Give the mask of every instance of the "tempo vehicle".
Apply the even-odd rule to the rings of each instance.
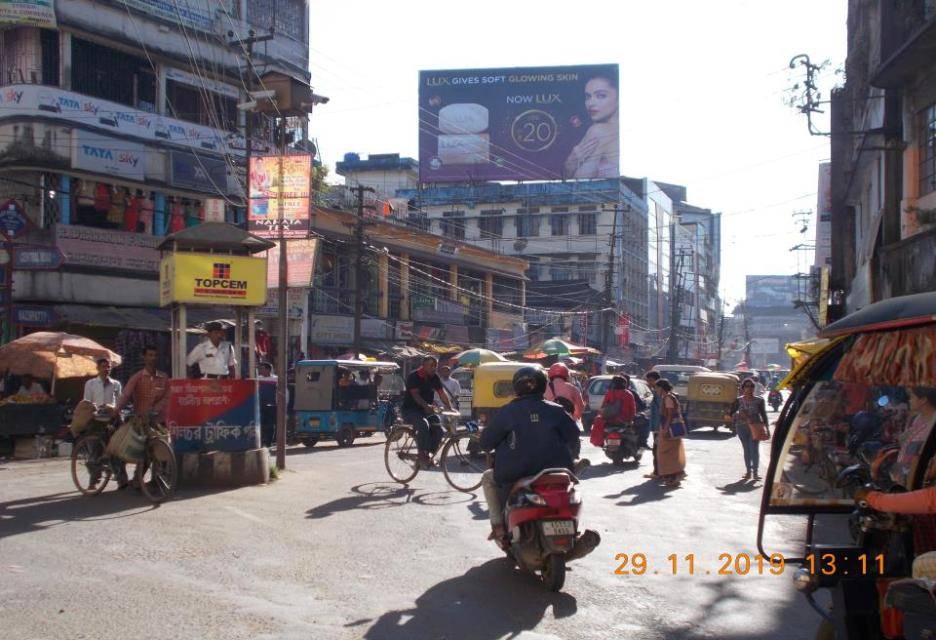
[[[674,391],[682,400],[688,395],[688,382],[691,376],[697,373],[711,373],[711,369],[702,366],[673,364],[662,364],[653,366],[651,370],[659,373],[662,378],[666,379],[673,385]]]
[[[304,360],[296,365],[294,405],[295,426],[294,438],[310,448],[323,439],[333,439],[342,447],[350,447],[357,437],[370,436],[379,431],[389,433],[395,422],[394,400],[403,386],[399,378],[399,366],[391,362],[378,362],[331,360]],[[366,369],[371,374],[369,383],[360,385],[360,375]],[[352,374],[355,379],[351,382],[346,374]],[[374,383],[378,375],[381,379],[379,384]]]
[[[524,367],[536,366],[529,363],[508,361],[504,362],[493,362],[481,364],[474,369],[472,400],[472,418],[482,425],[489,423],[495,412],[500,408],[509,403],[515,396],[513,388],[513,376],[516,371]]]
[[[739,389],[739,382],[738,377],[732,374],[709,372],[693,374],[688,380],[688,392],[684,400],[685,404],[685,416],[688,430],[709,426],[716,430],[723,425],[733,432],[734,428],[725,418],[738,395]]]

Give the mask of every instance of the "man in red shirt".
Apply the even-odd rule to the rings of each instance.
[[[155,347],[149,346],[143,349],[144,368],[131,377],[117,403],[117,412],[132,402],[134,415],[146,417],[152,412],[156,412],[161,417],[165,408],[166,394],[168,383],[168,375],[156,369],[157,351]]]

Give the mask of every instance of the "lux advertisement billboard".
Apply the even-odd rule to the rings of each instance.
[[[618,65],[600,65],[497,69],[421,71],[419,82],[419,139],[420,181],[425,182],[451,182],[485,180],[536,180],[614,178],[619,176],[619,118]]]

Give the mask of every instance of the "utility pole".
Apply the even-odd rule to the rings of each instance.
[[[353,352],[356,358],[361,348],[361,323],[363,312],[364,251],[365,241],[364,196],[365,192],[375,193],[375,189],[358,184],[354,189],[357,195],[357,217],[354,227],[355,253],[355,274],[354,307]]]
[[[679,357],[679,329],[681,321],[680,315],[680,306],[682,287],[682,278],[683,254],[681,250],[675,251],[671,254],[671,317],[670,338],[668,348],[668,359],[674,364]]]
[[[718,369],[722,371],[722,364],[721,362],[723,354],[724,334],[725,319],[724,308],[720,308],[720,313],[717,342],[717,353]]]
[[[613,290],[617,226],[618,208],[615,204],[613,219],[608,268],[606,276],[604,297],[605,309],[602,313],[602,352],[607,356],[609,345],[610,320],[612,312],[610,308],[613,306]]]
[[[274,34],[270,33],[262,36],[256,36],[254,29],[249,29],[247,38],[235,39],[234,31],[228,31],[229,46],[242,49],[247,68],[245,83],[248,101],[253,90],[253,80],[257,73],[253,63],[253,44],[274,39]],[[249,181],[250,161],[252,156],[253,120],[253,113],[248,110],[245,114],[245,156],[246,170],[248,178],[247,183],[246,212],[244,223],[244,229],[249,230]]]
[[[287,297],[288,270],[287,253],[287,244],[285,236],[284,187],[284,164],[286,149],[286,134],[287,118],[281,117],[278,122],[277,134],[278,146],[278,209],[277,216],[279,231],[279,249],[278,316],[279,340],[277,355],[278,382],[276,387],[277,397],[277,427],[276,431],[277,445],[276,460],[278,469],[285,470],[286,448],[287,395],[288,316]]]

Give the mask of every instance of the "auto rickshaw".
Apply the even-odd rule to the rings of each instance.
[[[733,432],[734,428],[730,422],[726,422],[725,416],[729,413],[732,404],[738,395],[739,386],[739,380],[737,376],[729,373],[711,373],[695,373],[688,379],[688,388],[686,400],[686,426],[689,431],[701,427],[710,426],[717,431],[719,427],[725,426]]]
[[[815,637],[869,640],[928,637],[921,630],[934,627],[936,608],[932,582],[925,583],[926,560],[914,567],[914,558],[934,549],[928,532],[936,522],[936,514],[905,515],[873,511],[863,497],[867,483],[885,493],[916,490],[936,485],[936,291],[886,300],[868,306],[826,327],[820,335],[830,341],[796,366],[784,382],[793,390],[775,426],[758,525],[757,550],[773,565],[800,565],[793,573],[794,585],[823,619]],[[805,546],[797,540],[764,540],[766,517],[800,515],[806,517]],[[818,589],[829,589],[831,606],[815,600]],[[923,589],[915,600],[904,599],[906,589]],[[787,522],[770,531],[790,531]],[[780,555],[795,543],[794,554]]]
[[[342,447],[350,447],[358,436],[370,436],[379,431],[389,432],[396,420],[394,405],[403,388],[398,365],[391,362],[347,361],[339,360],[305,360],[296,365],[294,410],[295,416],[295,438],[308,447],[314,446],[322,439],[334,439]]]
[[[494,362],[482,364],[474,369],[474,378],[472,400],[472,418],[483,425],[489,422],[496,410],[510,402],[514,398],[513,381],[513,376],[520,368],[539,365],[529,363],[508,361],[506,362]]]

